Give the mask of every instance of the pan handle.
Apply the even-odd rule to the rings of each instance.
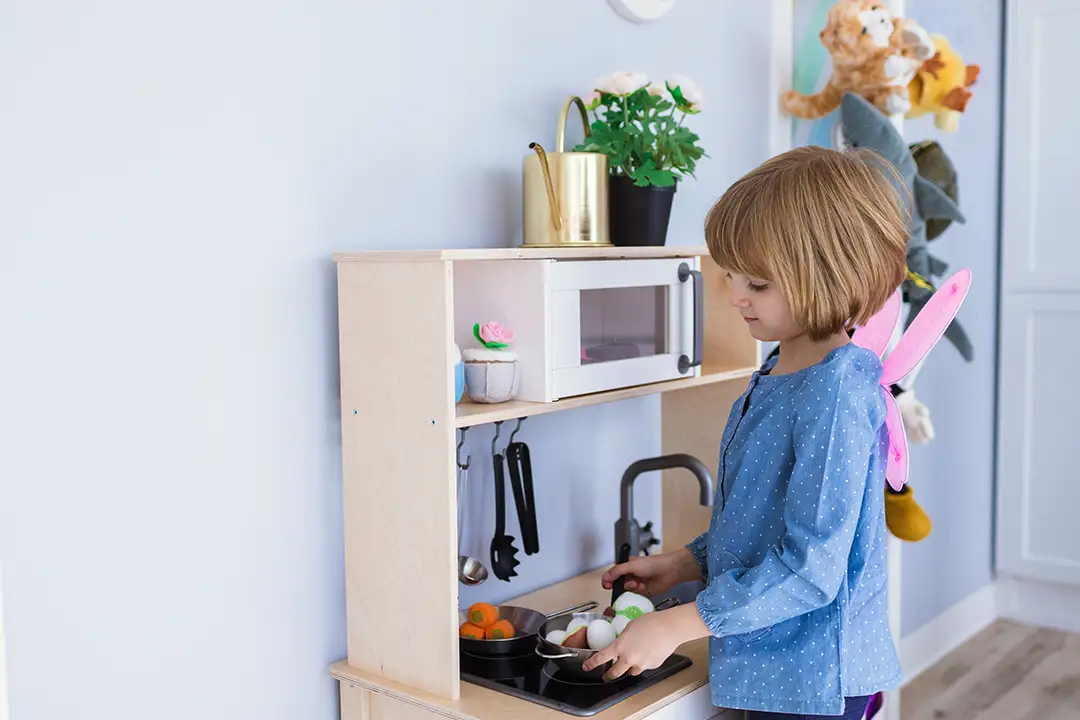
[[[545,615],[546,619],[550,619],[577,612],[582,612],[594,609],[598,607],[599,603],[595,601],[591,601]]]
[[[549,655],[542,652],[539,646],[535,648],[535,654],[542,658],[549,660],[562,659],[576,657],[576,653],[567,653],[556,655]]]
[[[680,605],[680,601],[676,598],[670,598],[670,597],[663,600],[656,604],[654,609],[658,611],[660,610],[669,609],[676,606]]]

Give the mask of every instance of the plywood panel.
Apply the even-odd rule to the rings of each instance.
[[[466,395],[457,406],[456,427],[467,427],[561,411],[660,393],[675,392],[683,389],[733,381],[745,381],[758,366],[747,366],[729,369],[722,372],[714,372],[696,377],[653,383],[569,398],[550,403],[537,403],[515,400],[497,404],[472,403]]]
[[[338,264],[348,650],[349,665],[449,698],[458,697],[456,537],[456,490],[453,465],[454,427],[451,320],[452,264],[437,260],[388,266],[380,263]]]
[[[731,406],[747,386],[747,378],[741,378],[727,382],[664,394],[662,398],[662,450],[663,454],[686,453],[699,458],[713,474],[714,485],[720,481],[716,476],[721,439]],[[699,485],[691,474],[683,469],[663,471],[662,504],[662,548],[666,550],[677,549],[708,528],[712,508],[700,506]]]
[[[340,708],[341,720],[370,720],[369,699],[370,691],[356,684],[340,682]]]
[[[702,373],[713,373],[720,369],[751,366],[756,369],[760,361],[758,342],[750,335],[747,325],[737,310],[730,305],[728,280],[709,256],[701,258],[701,267],[705,288],[704,295],[705,317],[705,343]]]
[[[660,246],[656,247],[557,248],[477,248],[430,250],[382,251],[345,252],[333,254],[335,262],[426,262],[443,260],[450,261],[534,259],[552,258],[557,259],[623,259],[676,257],[692,257],[707,254],[705,246]]]

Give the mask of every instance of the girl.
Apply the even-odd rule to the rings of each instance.
[[[736,182],[711,209],[704,226],[710,254],[729,278],[730,300],[758,341],[779,341],[780,354],[765,362],[731,410],[720,446],[717,491],[710,528],[685,548],[616,565],[602,576],[605,589],[625,575],[625,589],[654,596],[685,580],[706,580],[697,602],[636,618],[614,643],[591,657],[586,670],[614,659],[608,679],[660,666],[682,643],[710,635],[710,684],[715,706],[748,710],[747,718],[822,717],[862,718],[870,695],[899,684],[901,673],[887,618],[886,530],[882,489],[888,443],[879,358],[851,343],[847,329],[866,322],[901,284],[905,274],[906,212],[891,180],[903,186],[894,170],[868,151],[836,151],[808,146],[777,156]]]

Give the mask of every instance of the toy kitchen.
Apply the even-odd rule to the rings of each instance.
[[[610,682],[581,670],[592,643],[604,643],[630,615],[693,601],[699,588],[690,582],[660,597],[643,598],[602,588],[600,575],[615,558],[681,546],[709,526],[714,480],[700,460],[715,457],[724,423],[700,423],[712,408],[730,406],[760,363],[761,349],[727,301],[724,283],[702,247],[542,247],[342,253],[334,255],[338,276],[347,636],[348,655],[329,670],[340,684],[342,720],[419,720],[423,718],[719,718],[709,698],[707,638],[682,645],[660,668]],[[649,395],[660,396],[661,453],[624,467],[619,496],[611,498],[611,559],[604,566],[497,605],[459,603],[459,587],[508,575],[543,533],[530,509],[533,479],[512,432],[528,417]],[[459,447],[468,429],[487,426],[499,435],[491,450],[507,454],[508,476],[496,484],[496,532],[489,556],[473,558],[459,556],[459,512],[468,499],[459,490]],[[656,482],[661,486],[660,533],[633,512],[633,487]],[[499,520],[508,508],[517,509],[522,537],[500,536]]]

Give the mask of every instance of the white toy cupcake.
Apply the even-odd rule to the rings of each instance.
[[[514,334],[495,321],[482,324],[474,324],[473,333],[477,340],[484,347],[464,349],[462,355],[465,366],[465,384],[469,396],[474,402],[491,404],[505,402],[517,396],[520,382],[520,372],[517,354],[508,350],[509,343],[514,341]]]

